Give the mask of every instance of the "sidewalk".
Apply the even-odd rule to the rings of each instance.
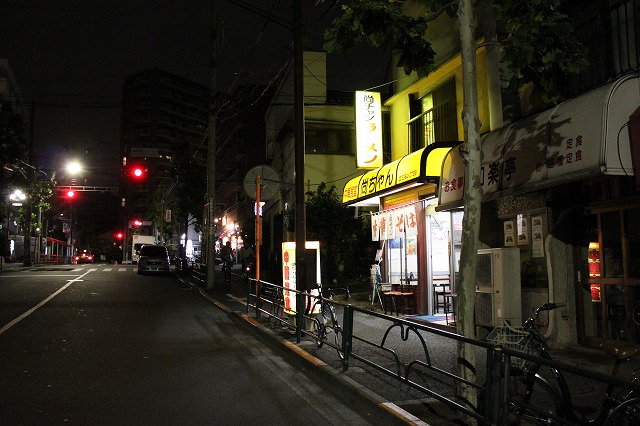
[[[386,383],[378,383],[373,377],[369,380],[362,380],[363,376],[372,375],[361,368],[353,366],[342,372],[339,365],[321,360],[316,356],[324,356],[322,351],[331,353],[325,349],[317,349],[314,344],[304,341],[296,345],[294,336],[288,335],[279,329],[272,329],[262,324],[246,313],[246,289],[241,282],[239,275],[233,275],[231,289],[224,291],[220,289],[209,290],[194,286],[201,294],[217,306],[259,332],[257,335],[279,345],[292,356],[303,360],[321,376],[330,381],[335,386],[341,386],[350,393],[358,393],[361,398],[393,414],[395,418],[407,424],[422,425],[450,424],[453,414],[440,404],[431,399],[423,399],[421,405],[425,406],[430,405],[436,407],[440,414],[445,413],[445,419],[426,410],[415,413],[419,418],[392,402],[398,402],[411,397],[397,398],[398,392],[405,392],[404,387]],[[555,360],[564,362],[573,366],[607,375],[611,374],[614,359],[599,350],[581,347],[573,347],[550,352]],[[592,381],[575,389],[574,401],[577,407],[591,407],[600,400],[602,393]],[[640,367],[640,360],[635,360],[621,365],[620,378],[630,379],[634,369]],[[367,300],[358,300],[354,297],[348,303],[365,310],[378,310]],[[582,379],[572,375],[565,374],[578,384]],[[222,284],[222,278],[218,271],[216,279],[218,285]],[[432,348],[438,351],[450,351],[451,347],[447,348]],[[433,325],[426,321],[415,321],[428,325]],[[404,319],[411,320],[410,315]]]
[[[5,262],[3,259],[0,263],[0,272],[9,271],[13,271],[26,268],[31,268],[35,266],[37,265],[33,264],[30,266],[24,266],[23,262],[21,261],[9,262]]]

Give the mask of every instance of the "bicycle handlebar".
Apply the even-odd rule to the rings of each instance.
[[[323,287],[321,283],[316,283],[314,287],[313,288],[319,290],[321,294],[326,294],[328,295],[335,294],[335,290],[340,290],[345,292],[346,298],[347,300],[351,298],[350,293],[349,287],[326,288]]]
[[[560,302],[556,303],[547,303],[536,309],[536,313],[538,313],[542,311],[550,311],[555,309],[561,307],[565,306],[567,304],[564,302]]]
[[[566,305],[566,302],[558,302],[556,303],[546,303],[536,309],[534,315],[525,321],[525,327],[530,328],[534,326],[538,327],[538,320],[540,312],[545,311],[550,311]]]

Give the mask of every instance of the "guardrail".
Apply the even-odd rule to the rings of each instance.
[[[516,405],[527,405],[509,396],[510,367],[524,360],[555,368],[568,375],[597,383],[598,387],[614,386],[640,393],[640,384],[623,379],[581,368],[562,362],[542,358],[485,341],[467,338],[457,334],[405,319],[363,309],[332,299],[322,299],[335,307],[342,334],[342,341],[334,342],[328,339],[323,342],[340,361],[344,371],[349,370],[350,360],[357,360],[385,376],[410,387],[423,395],[439,401],[457,413],[474,419],[481,424],[506,424]],[[259,319],[295,330],[296,342],[300,343],[303,335],[315,340],[321,337],[309,325],[314,318],[314,313],[305,313],[319,298],[315,295],[286,288],[263,281],[249,280],[247,303],[247,313],[252,313]],[[476,382],[468,381],[449,365],[442,365],[432,359],[427,341],[435,336],[446,340],[454,354],[459,344],[469,344],[475,346],[478,357],[478,368],[464,361],[457,361],[472,371],[476,377]],[[373,339],[356,326],[355,316],[369,324],[374,317],[380,323],[385,324],[377,339]],[[461,397],[459,391],[451,393],[445,390],[458,389],[465,386],[476,390],[479,402],[475,407]],[[557,424],[576,424],[556,418]]]

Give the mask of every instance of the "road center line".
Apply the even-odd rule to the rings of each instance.
[[[87,272],[73,280],[69,280],[69,282],[50,295],[35,306],[24,313],[1,328],[0,329],[0,334],[1,334],[8,330],[19,322],[27,317],[31,314],[36,310],[44,305],[49,301],[59,294],[63,291],[73,283],[88,275],[92,271],[87,271]]]

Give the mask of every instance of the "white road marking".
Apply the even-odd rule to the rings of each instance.
[[[112,270],[112,268],[104,268],[103,270],[104,272],[108,272]]]
[[[22,278],[33,277],[74,277],[77,275],[75,274],[57,274],[35,275],[16,274],[12,275],[8,274],[4,273],[6,274],[0,274],[0,278],[14,278],[18,277]]]
[[[0,329],[0,334],[1,334],[8,330],[19,322],[27,317],[39,308],[43,306],[48,302],[67,288],[73,283],[77,281],[83,281],[80,279],[91,273],[88,271],[83,274],[75,279],[72,280],[68,280],[67,284],[66,284],[46,298],[40,302],[35,306],[24,313],[1,328]]]
[[[246,298],[239,298],[237,297],[232,294],[226,294],[227,297],[231,299],[244,305],[246,305]]]

